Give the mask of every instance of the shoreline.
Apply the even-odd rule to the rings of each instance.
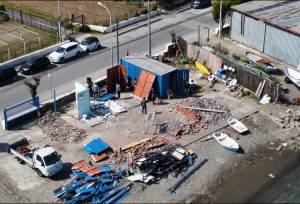
[[[234,162],[239,164],[225,170],[226,171],[219,174],[228,175],[222,178],[217,178],[213,185],[209,187],[207,195],[201,195],[195,200],[195,203],[203,202],[206,203],[247,203],[255,202],[257,197],[261,197],[263,192],[281,178],[287,175],[299,166],[300,157],[300,153],[295,151],[286,150],[279,152],[275,150],[271,150],[267,147],[260,146],[244,157]],[[269,174],[275,175],[272,179]]]

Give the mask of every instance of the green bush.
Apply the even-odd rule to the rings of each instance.
[[[83,25],[79,27],[79,32],[88,33],[86,32],[91,32],[91,30],[89,26],[87,25]]]

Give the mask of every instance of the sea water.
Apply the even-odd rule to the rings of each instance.
[[[300,203],[300,166],[298,166],[298,167],[291,171],[287,174],[278,179],[274,179],[274,182],[272,182],[258,194],[253,198],[252,197],[251,202],[268,203]]]

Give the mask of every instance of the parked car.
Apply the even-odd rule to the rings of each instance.
[[[80,47],[78,42],[69,42],[63,45],[62,45],[55,50],[57,51],[52,52],[48,57],[52,64],[53,63],[63,63],[68,59],[72,58],[73,57],[79,57],[82,51],[82,50]]]
[[[96,37],[88,37],[84,39],[83,39],[81,43],[80,42],[80,46],[84,53],[85,52],[87,53],[93,50],[100,49],[101,47],[101,45],[99,39]]]
[[[22,64],[20,68],[20,71],[24,74],[32,74],[37,71],[41,69],[48,68],[50,64],[51,64],[49,59],[45,56],[40,56],[42,57],[32,57],[27,60],[26,63]]]
[[[7,82],[14,80],[16,80],[17,76],[17,73],[14,67],[8,67],[10,68],[6,68],[0,69],[0,85],[5,84]]]
[[[198,9],[210,6],[211,4],[211,0],[192,0],[191,5],[192,8],[197,9]]]

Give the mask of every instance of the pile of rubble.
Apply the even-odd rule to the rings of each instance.
[[[162,137],[154,137],[152,138],[147,140],[147,138],[143,140],[145,141],[145,142],[127,149],[125,150],[121,147],[119,151],[115,151],[111,154],[109,155],[110,161],[111,164],[118,165],[125,162],[126,163],[128,168],[134,168],[135,161],[146,154],[147,153],[152,151],[155,149],[159,149],[163,147],[164,146],[169,144],[169,142],[166,138]]]
[[[61,118],[59,113],[55,113],[47,112],[43,117],[39,119],[38,124],[38,125],[41,129],[43,133],[55,141],[68,142],[66,143],[78,142],[82,140],[86,135],[84,130],[75,127],[67,122]]]
[[[188,98],[183,100],[179,103],[175,105],[174,109],[185,117],[189,119],[187,123],[183,124],[179,127],[171,134],[176,137],[181,135],[198,133],[202,128],[206,129],[208,125],[212,124],[216,124],[218,121],[227,119],[232,116],[229,109],[222,105],[217,103],[217,100],[210,98]],[[184,108],[188,106],[190,108]]]
[[[295,128],[300,127],[300,111],[294,111],[290,109],[289,109],[285,112],[287,113],[281,113],[279,118],[279,122],[280,122],[282,128],[288,129],[291,128]]]

